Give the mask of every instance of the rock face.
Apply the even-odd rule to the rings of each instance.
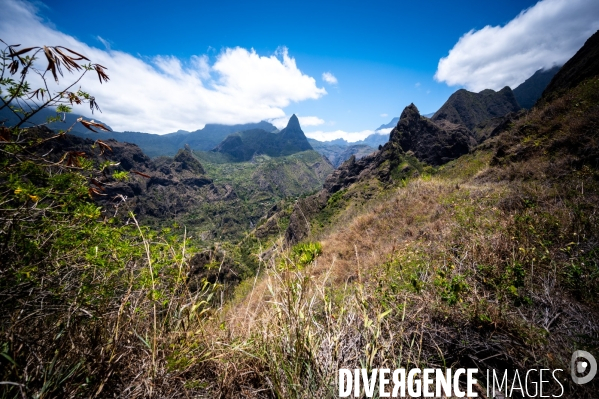
[[[555,66],[547,70],[541,69],[537,71],[529,78],[513,90],[514,95],[518,103],[522,108],[531,109],[540,97],[547,86],[560,69],[560,66]]]
[[[297,117],[294,114],[290,119],[286,128],[277,133],[270,133],[261,129],[254,129],[241,132],[230,135],[212,151],[227,154],[232,161],[237,162],[249,161],[256,155],[267,155],[273,157],[285,156],[304,151],[313,150],[302,130]]]
[[[468,153],[470,146],[474,143],[467,127],[444,120],[440,120],[436,123],[420,115],[418,110],[414,104],[410,104],[402,113],[399,122],[390,135],[390,140],[398,143],[405,152],[412,151],[418,159],[429,164],[437,166],[457,158],[462,155]]]
[[[445,120],[455,124],[460,124],[465,126],[471,130],[480,123],[492,118],[501,117],[509,113],[518,111],[520,107],[516,99],[512,90],[507,86],[497,92],[491,89],[487,89],[477,93],[470,92],[464,89],[461,89],[452,94],[445,104],[432,116],[431,120],[437,122],[441,120]]]

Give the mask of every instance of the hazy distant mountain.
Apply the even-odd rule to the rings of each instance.
[[[269,132],[276,131],[276,127],[267,122],[263,121],[258,123],[254,123],[233,125],[208,124],[202,129],[191,132],[180,131],[163,135],[135,132],[103,132],[98,134],[91,132],[75,132],[74,134],[87,138],[104,139],[112,138],[117,140],[136,144],[148,155],[152,157],[161,156],[172,156],[187,144],[192,150],[201,151],[209,151],[213,149],[229,135],[236,132],[254,129],[262,129]]]
[[[61,130],[67,130],[71,125],[75,125],[70,133],[74,134],[95,134],[76,121],[81,115],[73,113],[65,113],[65,122],[53,122],[48,125],[49,128],[56,131]],[[47,108],[43,108],[29,119],[22,127],[29,127],[45,123],[49,117],[56,117],[58,113],[53,109]],[[0,110],[0,122],[4,122],[6,126],[14,126],[19,123],[19,118],[11,111],[7,108]],[[110,126],[99,120],[95,119],[98,115],[92,117],[84,116],[85,120],[92,120],[101,123],[110,129]],[[61,118],[64,114],[60,114]]]
[[[95,140],[99,139],[103,140],[114,139],[118,141],[136,144],[142,149],[145,154],[151,157],[164,156],[173,156],[187,144],[192,150],[201,151],[211,151],[229,135],[241,131],[255,129],[260,129],[270,132],[277,131],[276,127],[268,122],[262,121],[257,123],[239,124],[235,125],[207,124],[204,128],[191,132],[180,130],[176,132],[162,135],[139,132],[118,132],[114,131],[94,133],[79,123],[75,123],[79,115],[67,112],[65,122],[55,122],[48,125],[51,130],[65,130],[74,124],[71,134],[84,138]],[[51,116],[56,116],[56,111],[49,109],[43,109],[30,120],[35,125],[43,123]],[[6,126],[12,126],[18,123],[18,118],[6,108],[0,111],[0,122],[5,121]],[[95,118],[95,121],[110,127]],[[86,120],[93,119],[85,116]]]
[[[560,69],[560,66],[555,66],[547,70],[541,69],[537,71],[529,78],[513,90],[514,95],[519,105],[523,108],[529,109],[533,107],[538,99],[540,98],[543,92],[552,79]]]
[[[308,139],[309,142],[313,149],[328,159],[331,164],[336,168],[353,155],[358,159],[370,154],[376,150],[376,147],[367,145],[362,142],[350,143],[342,139],[338,139],[330,141],[324,142],[312,139]]]
[[[398,117],[394,117],[389,123],[381,125],[376,129],[374,130],[376,131],[384,129],[393,128],[396,126],[400,118]]]
[[[257,129],[247,130],[232,134],[228,136],[212,151],[227,154],[232,161],[238,162],[247,161],[256,155],[267,155],[273,157],[284,156],[307,150],[313,150],[300,126],[298,118],[294,114],[290,119],[286,128],[277,133],[272,133],[262,129]]]
[[[437,122],[443,120],[456,124],[460,124],[465,126],[471,130],[480,123],[492,118],[501,117],[509,113],[518,111],[521,108],[518,103],[511,88],[507,86],[497,92],[491,89],[487,89],[477,93],[470,92],[464,89],[461,89],[452,94],[442,107],[430,119]]]
[[[389,133],[382,134],[376,133],[375,133],[366,137],[365,139],[351,144],[356,145],[367,145],[375,149],[379,147],[379,145],[383,145],[388,142],[389,138]]]

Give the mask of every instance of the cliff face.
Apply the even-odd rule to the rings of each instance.
[[[431,120],[437,122],[445,120],[455,124],[461,124],[472,130],[480,123],[492,118],[501,117],[512,112],[517,112],[520,108],[512,90],[507,86],[497,92],[489,89],[476,93],[461,89],[452,94],[445,104],[432,116]]]
[[[254,129],[237,133],[229,136],[212,151],[227,154],[232,161],[237,162],[249,161],[256,155],[267,155],[273,157],[285,156],[312,149],[300,126],[298,118],[294,114],[290,119],[287,127],[277,133],[270,133],[261,129]]]

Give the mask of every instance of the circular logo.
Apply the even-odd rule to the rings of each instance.
[[[588,352],[582,350],[578,350],[573,353],[571,360],[571,376],[574,382],[581,385],[590,382],[595,376],[597,372],[597,363],[594,357]],[[579,374],[583,374],[588,373],[584,376],[579,376]]]

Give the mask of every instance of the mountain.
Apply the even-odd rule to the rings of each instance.
[[[431,120],[436,121],[445,120],[455,124],[461,124],[472,130],[477,125],[486,120],[497,117],[501,117],[509,113],[518,111],[520,107],[516,99],[512,90],[507,86],[497,92],[491,89],[487,89],[477,93],[470,92],[464,89],[461,89],[452,94],[442,107],[432,116]]]
[[[384,145],[389,139],[389,135],[388,133],[382,134],[377,133],[373,133],[368,136],[364,139],[360,141],[351,144],[356,145],[367,145],[371,147],[377,149],[380,145]]]
[[[534,74],[513,90],[514,95],[519,105],[523,108],[528,109],[532,108],[554,76],[560,70],[561,66],[555,66],[549,69],[540,69],[534,73]]]
[[[553,78],[543,93],[542,98],[545,102],[557,97],[569,89],[573,88],[585,80],[597,76],[599,69],[599,30],[587,40],[583,46],[559,71]]]
[[[421,166],[398,144],[402,134],[393,134],[382,150],[359,160],[351,158],[331,175],[319,193],[296,202],[286,234],[290,252],[320,243],[318,257],[296,281],[308,280],[313,293],[294,305],[303,311],[321,296],[319,289],[338,293],[337,312],[327,302],[301,314],[302,320],[314,320],[326,313],[329,330],[344,332],[335,352],[361,354],[373,347],[390,348],[369,367],[385,367],[385,359],[400,356],[418,356],[426,365],[445,364],[491,370],[508,370],[513,383],[532,368],[569,370],[572,352],[586,345],[596,358],[597,346],[591,346],[599,325],[596,299],[599,292],[599,142],[597,132],[599,109],[599,68],[590,68],[599,49],[599,37],[594,36],[562,69],[534,108],[514,115],[498,134],[473,151],[435,169]],[[568,398],[595,398],[599,385],[597,378],[583,386],[573,382],[565,371],[563,380],[546,389]],[[426,128],[412,107],[404,111],[396,132],[407,130],[412,136]],[[385,321],[376,325],[376,332],[357,344],[365,335],[362,323],[349,327],[360,311],[372,320],[385,313]],[[302,360],[291,360],[283,367],[293,369],[330,347],[329,336],[322,336]],[[266,301],[296,292],[286,281],[275,287],[270,279],[263,284]],[[316,322],[284,350],[321,335],[322,326]],[[311,375],[302,381],[306,386],[321,378],[315,386],[327,387],[331,380],[326,371],[319,376]],[[414,336],[393,333],[418,330],[419,346],[408,351]],[[267,321],[278,308],[265,306],[259,322]],[[311,364],[314,370],[336,360],[336,354]],[[237,311],[239,316],[258,307],[254,302]],[[343,367],[359,369],[362,358],[357,358]],[[295,318],[284,326],[290,329],[300,318]],[[282,354],[272,366],[282,367]],[[269,326],[280,326],[278,319]],[[356,291],[360,297],[352,302]]]
[[[268,122],[263,121],[258,123],[241,124],[233,125],[211,124],[206,124],[204,128],[191,132],[180,131],[163,135],[137,132],[106,132],[94,133],[87,130],[77,130],[72,133],[85,138],[108,140],[109,139],[137,144],[147,155],[152,157],[163,156],[173,156],[182,148],[187,144],[192,150],[199,151],[209,151],[213,149],[229,135],[240,131],[256,129],[260,129],[270,132],[277,131],[276,127]]]
[[[374,134],[369,136],[364,140],[356,142],[348,142],[343,139],[339,139],[323,142],[313,139],[308,139],[309,142],[313,149],[325,157],[332,165],[335,169],[352,156],[359,159],[374,152],[381,142],[386,142],[388,135],[382,135]],[[378,137],[371,137],[373,136],[380,136]]]
[[[73,113],[57,114],[54,109],[46,108],[42,108],[25,123],[22,127],[37,126],[44,123],[50,118],[54,118],[58,116],[63,117],[64,115],[64,121],[48,123],[47,127],[54,131],[65,130],[72,126],[71,134],[78,135],[93,135],[94,133],[79,123],[76,123],[77,119],[82,116],[87,120],[92,119],[102,124],[110,129],[110,126],[103,122],[92,117],[80,115]],[[6,126],[14,126],[19,123],[19,118],[7,108],[0,110],[0,122],[4,122]]]
[[[232,161],[237,162],[249,161],[256,155],[267,155],[273,157],[284,156],[313,149],[301,129],[298,118],[294,114],[290,119],[286,128],[277,133],[271,133],[261,129],[255,129],[242,131],[228,136],[215,148],[212,151],[228,155]]]
[[[327,177],[322,190],[314,195],[300,200],[295,204],[285,236],[288,244],[294,244],[306,238],[310,233],[310,226],[306,225],[305,220],[316,217],[330,204],[330,200],[338,192],[360,182],[375,180],[384,185],[419,175],[425,168],[424,162],[437,166],[448,162],[468,153],[471,146],[475,144],[472,134],[466,127],[443,120],[436,122],[420,115],[418,109],[413,103],[403,110],[398,123],[391,132],[389,141],[377,151],[359,159],[353,155]],[[376,185],[368,184],[355,190],[368,188],[377,192]],[[356,192],[358,196],[372,197],[375,193],[360,194]]]
[[[80,115],[73,113],[65,113],[65,122],[54,122],[47,125],[51,129],[57,131],[66,129],[74,125],[70,133],[76,136],[84,138],[106,140],[112,139],[122,142],[132,143],[138,145],[146,155],[151,157],[166,156],[173,156],[187,144],[194,151],[209,151],[213,149],[229,135],[240,131],[256,129],[260,129],[270,132],[274,132],[278,129],[269,122],[263,121],[256,123],[230,125],[214,124],[206,124],[204,128],[191,132],[180,130],[176,132],[162,135],[139,132],[120,132],[114,131],[106,132],[102,131],[94,132],[75,122]],[[44,124],[48,117],[57,117],[56,112],[52,109],[43,108],[31,118],[32,125]],[[6,126],[15,126],[18,122],[18,118],[6,108],[0,111],[0,122],[5,121]],[[111,127],[99,120],[95,119],[95,121],[103,124],[109,128]],[[94,119],[84,115],[85,120]]]
[[[400,118],[399,117],[395,117],[388,123],[387,124],[383,124],[376,129],[374,130],[376,131],[384,129],[393,128],[396,126]]]

